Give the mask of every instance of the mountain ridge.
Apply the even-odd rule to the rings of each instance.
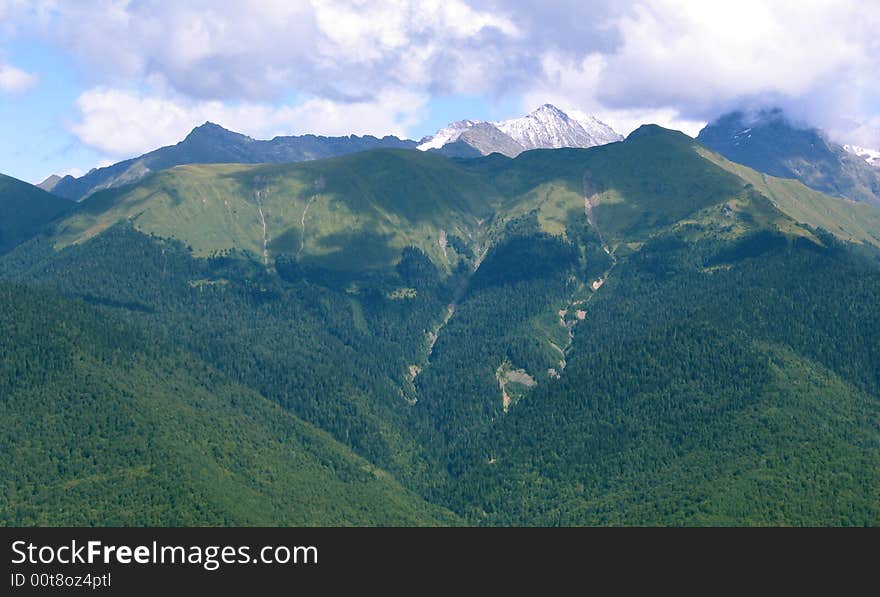
[[[146,174],[179,165],[198,163],[281,163],[302,161],[330,157],[380,147],[415,148],[415,142],[391,136],[380,138],[372,136],[360,136],[327,137],[309,134],[298,136],[278,136],[268,140],[256,140],[248,136],[224,128],[212,122],[207,122],[195,128],[179,143],[154,150],[140,156],[119,162],[106,167],[94,169],[82,177],[76,178],[68,175],[56,182],[52,189],[53,193],[72,200],[81,200],[99,190],[130,184],[143,178]]]
[[[205,163],[289,163],[333,157],[376,148],[420,149],[435,151],[454,157],[474,157],[496,152],[513,157],[527,149],[559,147],[588,147],[623,139],[609,127],[591,116],[573,118],[551,105],[545,104],[523,118],[493,123],[471,120],[456,121],[431,136],[418,141],[389,136],[381,137],[352,135],[331,137],[309,134],[294,136],[279,136],[266,140],[258,140],[208,121],[194,128],[178,143],[153,150],[142,155],[92,170],[80,177],[52,175],[39,184],[42,188],[67,199],[80,201],[99,190],[127,185],[140,180],[149,173],[179,165]]]
[[[423,138],[417,148],[424,151],[439,151],[447,155],[470,157],[497,152],[512,158],[527,150],[572,147],[587,148],[623,140],[612,128],[590,115],[582,115],[578,118],[570,116],[552,104],[544,104],[523,117],[494,122],[470,120],[462,120],[451,123],[434,134]],[[483,132],[476,140],[470,141],[467,136],[482,126]]]
[[[641,180],[643,166],[630,157],[636,152],[685,151],[698,155],[702,147],[685,134],[655,125],[643,125],[631,133],[624,142],[592,148],[533,149],[512,158],[497,155],[457,162],[435,151],[417,152],[384,148],[322,160],[287,164],[184,165],[150,175],[139,185],[99,192],[58,225],[56,239],[60,246],[82,242],[124,219],[152,234],[176,237],[188,243],[200,256],[238,248],[265,255],[268,266],[280,255],[292,250],[300,261],[352,272],[388,267],[406,245],[418,246],[443,271],[450,272],[463,260],[462,246],[450,253],[440,240],[443,234],[469,240],[470,250],[479,253],[479,245],[492,234],[479,222],[501,218],[510,201],[532,201],[532,181],[562,176],[567,185],[581,185],[584,163],[601,162],[602,169],[617,172],[612,186],[630,188],[629,175]],[[789,216],[800,222],[825,227],[843,240],[874,243],[880,239],[873,231],[880,221],[879,214],[777,179],[762,179],[754,171],[707,155],[698,161],[730,173],[741,184],[755,186]],[[517,172],[517,178],[529,172],[526,186],[506,189],[507,179],[487,178],[483,169]],[[583,204],[583,191],[566,188],[556,200]],[[564,213],[548,215],[547,230],[566,225]],[[620,222],[663,216],[658,214],[621,214]],[[527,202],[516,210],[536,209]],[[623,164],[630,164],[627,172],[619,171]]]
[[[723,115],[702,129],[696,139],[700,143],[732,160],[773,176],[798,179],[809,187],[824,193],[870,203],[880,208],[880,170],[874,168],[863,159],[830,140],[828,136],[817,128],[792,122],[780,108],[774,108],[751,113],[736,111]]]

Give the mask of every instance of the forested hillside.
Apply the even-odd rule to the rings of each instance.
[[[541,386],[481,436],[451,455],[456,474],[450,479],[448,503],[484,524],[876,524],[880,516],[880,418],[878,414],[880,317],[873,305],[880,290],[878,265],[852,256],[826,238],[831,248],[767,237],[732,245],[695,247],[669,238],[618,265],[607,289],[587,309],[585,323],[579,324],[563,377]]]
[[[0,523],[24,525],[395,525],[456,524],[456,517],[404,489],[389,475],[259,393],[233,381],[213,367],[152,334],[147,326],[133,327],[80,301],[64,300],[45,292],[3,283],[0,287],[0,416],[4,422],[0,446],[8,461],[2,469]]]

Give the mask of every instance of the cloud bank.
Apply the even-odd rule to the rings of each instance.
[[[406,131],[418,119],[428,97],[404,90],[385,90],[369,100],[342,103],[322,98],[312,98],[290,106],[274,106],[266,103],[246,102],[228,103],[217,100],[192,100],[181,96],[153,95],[112,88],[96,88],[83,93],[76,102],[81,118],[71,129],[82,142],[112,156],[138,155],[155,148],[176,143],[182,134],[207,121],[218,123],[233,130],[261,138],[269,138],[280,135],[311,133],[340,136],[350,134],[383,136],[393,134],[403,137]]]
[[[521,97],[523,111],[549,100],[565,108],[594,112],[623,132],[650,120],[694,134],[706,122],[724,111],[745,105],[778,105],[800,118],[863,145],[880,146],[880,3],[845,0],[743,0],[731,3],[672,0],[615,1],[489,0],[237,0],[195,0],[184,3],[168,0],[39,0],[29,3],[0,1],[0,13],[59,46],[76,59],[89,86],[78,100],[80,115],[72,130],[85,142],[111,155],[136,153],[179,138],[181,129],[210,119],[254,135],[284,132],[407,134],[417,126],[432,96],[461,94],[492,99]],[[123,125],[132,133],[106,136]]]

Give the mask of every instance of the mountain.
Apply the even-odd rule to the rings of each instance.
[[[499,129],[495,124],[483,121],[464,120],[451,123],[433,135],[423,138],[416,148],[422,151],[430,151],[437,152],[448,157],[457,157],[470,158],[497,153],[510,157],[514,157],[524,151],[524,147]]]
[[[36,186],[48,192],[51,192],[57,184],[59,182],[62,180],[62,177],[56,174],[54,174],[49,176],[37,185]]]
[[[736,112],[726,114],[704,128],[696,138],[700,143],[732,160],[777,177],[793,178],[818,191],[880,206],[880,172],[868,165],[864,160],[828,139],[826,135],[817,129],[792,123],[780,109],[773,109],[751,114]]]
[[[467,120],[456,122],[419,142],[388,136],[381,138],[366,136],[325,137],[312,135],[276,137],[270,140],[256,140],[209,122],[197,127],[180,143],[155,150],[144,155],[90,171],[80,178],[51,176],[41,183],[41,187],[61,197],[79,201],[99,190],[129,185],[140,180],[150,173],[165,170],[179,165],[219,163],[290,163],[335,157],[377,148],[436,150],[450,157],[474,157],[495,152],[512,157],[527,149],[542,147],[589,147],[622,139],[614,131],[593,117],[572,118],[551,105],[545,105],[524,118],[495,123]]]
[[[561,110],[550,104],[544,104],[524,117],[495,123],[497,127],[527,149],[574,147],[592,147],[622,140],[623,138],[608,126],[591,116],[586,116],[579,120],[569,116]]]
[[[439,151],[446,155],[460,157],[473,157],[497,152],[512,158],[526,150],[545,148],[578,147],[587,148],[623,140],[623,138],[607,125],[592,116],[580,114],[576,117],[570,116],[554,106],[546,103],[525,117],[491,123],[482,121],[465,120],[452,123],[434,134],[421,140],[418,149]]]
[[[325,160],[273,165],[185,165],[153,174],[137,185],[98,192],[57,227],[56,241],[66,245],[82,242],[124,221],[133,222],[138,229],[185,241],[197,255],[208,256],[230,250],[246,250],[271,265],[277,256],[294,256],[301,265],[354,274],[392,267],[404,246],[419,246],[431,259],[445,268],[451,267],[440,241],[443,231],[463,237],[477,232],[476,220],[493,215],[489,202],[498,192],[480,178],[437,154],[402,150],[376,150]]]
[[[55,242],[62,246],[80,243],[122,222],[130,222],[145,233],[183,240],[196,254],[205,257],[229,250],[245,250],[271,265],[277,257],[293,256],[301,266],[332,270],[339,277],[392,268],[406,246],[416,246],[444,272],[451,272],[468,252],[480,253],[493,234],[488,223],[503,216],[498,211],[510,201],[523,204],[515,210],[532,209],[542,186],[535,182],[566,167],[565,176],[574,178],[557,189],[570,204],[584,203],[579,189],[572,198],[570,187],[576,185],[588,154],[574,149],[559,153],[521,154],[513,163],[499,157],[498,165],[507,164],[512,181],[525,177],[526,185],[511,198],[507,190],[479,169],[495,161],[457,164],[433,152],[394,150],[371,151],[325,160],[275,165],[185,165],[151,175],[136,186],[99,192],[56,226]],[[865,206],[846,206],[798,185],[790,190],[781,182],[763,183],[728,161],[720,166],[752,185],[758,185],[779,209],[802,222],[825,227],[846,241],[870,242],[880,215]],[[653,128],[645,127],[631,134],[626,156],[636,147],[651,143]],[[637,222],[649,223],[658,217],[672,217],[667,213],[657,215],[646,201],[640,213],[621,212]],[[619,178],[607,184],[625,188],[633,185],[622,168],[603,161],[603,171],[613,169]],[[565,229],[566,211],[560,206],[560,214],[546,215],[548,230]],[[696,160],[697,165],[720,160],[720,156],[708,154]],[[469,246],[450,249],[450,236]],[[616,155],[609,146],[599,156]],[[698,146],[688,146],[690,153],[701,151]],[[648,176],[636,175],[640,185]]]
[[[439,149],[433,150],[450,157],[478,157],[496,152],[509,157],[514,157],[524,151],[524,147],[490,123],[482,122],[474,124],[459,134],[454,141],[446,143]]]
[[[37,187],[11,177],[0,174],[0,254],[5,253],[42,230],[48,223],[66,213],[73,207],[70,201],[55,196]]]
[[[451,123],[433,135],[422,138],[417,148],[422,151],[427,151],[433,149],[440,149],[445,145],[456,141],[463,132],[480,123],[484,123],[484,121],[466,120],[462,120]]]
[[[0,517],[5,524],[106,519],[122,524],[251,523],[281,524],[666,525],[877,525],[880,521],[879,351],[880,301],[880,211],[733,162],[682,134],[649,124],[617,143],[458,159],[429,152],[383,149],[298,164],[186,165],[151,174],[132,186],[98,192],[42,234],[0,257],[0,287],[10,308],[0,313],[1,391],[4,422],[0,445],[15,446],[14,466],[6,467]],[[183,516],[161,506],[180,502]]]
[[[876,167],[880,167],[880,150],[869,149],[852,145],[844,145],[843,148],[847,151],[865,160],[869,164]]]
[[[53,185],[52,192],[67,199],[81,200],[98,190],[117,187],[138,181],[151,172],[164,170],[178,165],[206,163],[282,163],[304,161],[337,156],[375,148],[415,148],[415,142],[387,136],[380,139],[370,136],[325,137],[312,135],[276,137],[270,140],[256,140],[244,135],[227,130],[216,124],[208,122],[192,130],[184,140],[173,146],[164,147],[135,158],[93,170],[78,179],[68,175]]]

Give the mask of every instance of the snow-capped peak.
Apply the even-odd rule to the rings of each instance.
[[[845,150],[863,159],[868,163],[873,166],[880,168],[880,150],[865,148],[848,144],[843,146]]]
[[[439,149],[448,143],[454,142],[460,137],[463,132],[485,121],[465,120],[461,120],[452,123],[435,133],[422,139],[416,149],[424,151],[431,149]]]
[[[593,116],[575,110],[569,114],[550,104],[544,104],[524,117],[495,122],[464,120],[452,123],[433,135],[423,138],[417,147],[421,150],[439,149],[448,144],[457,141],[463,133],[477,125],[492,125],[511,140],[507,144],[515,147],[518,145],[525,149],[574,147],[586,148],[623,140],[622,136],[617,133],[610,127]]]
[[[544,104],[524,117],[495,123],[495,126],[528,149],[571,147],[592,147],[623,139],[609,127],[591,116],[581,113],[574,117],[570,116],[558,108],[550,104]]]

